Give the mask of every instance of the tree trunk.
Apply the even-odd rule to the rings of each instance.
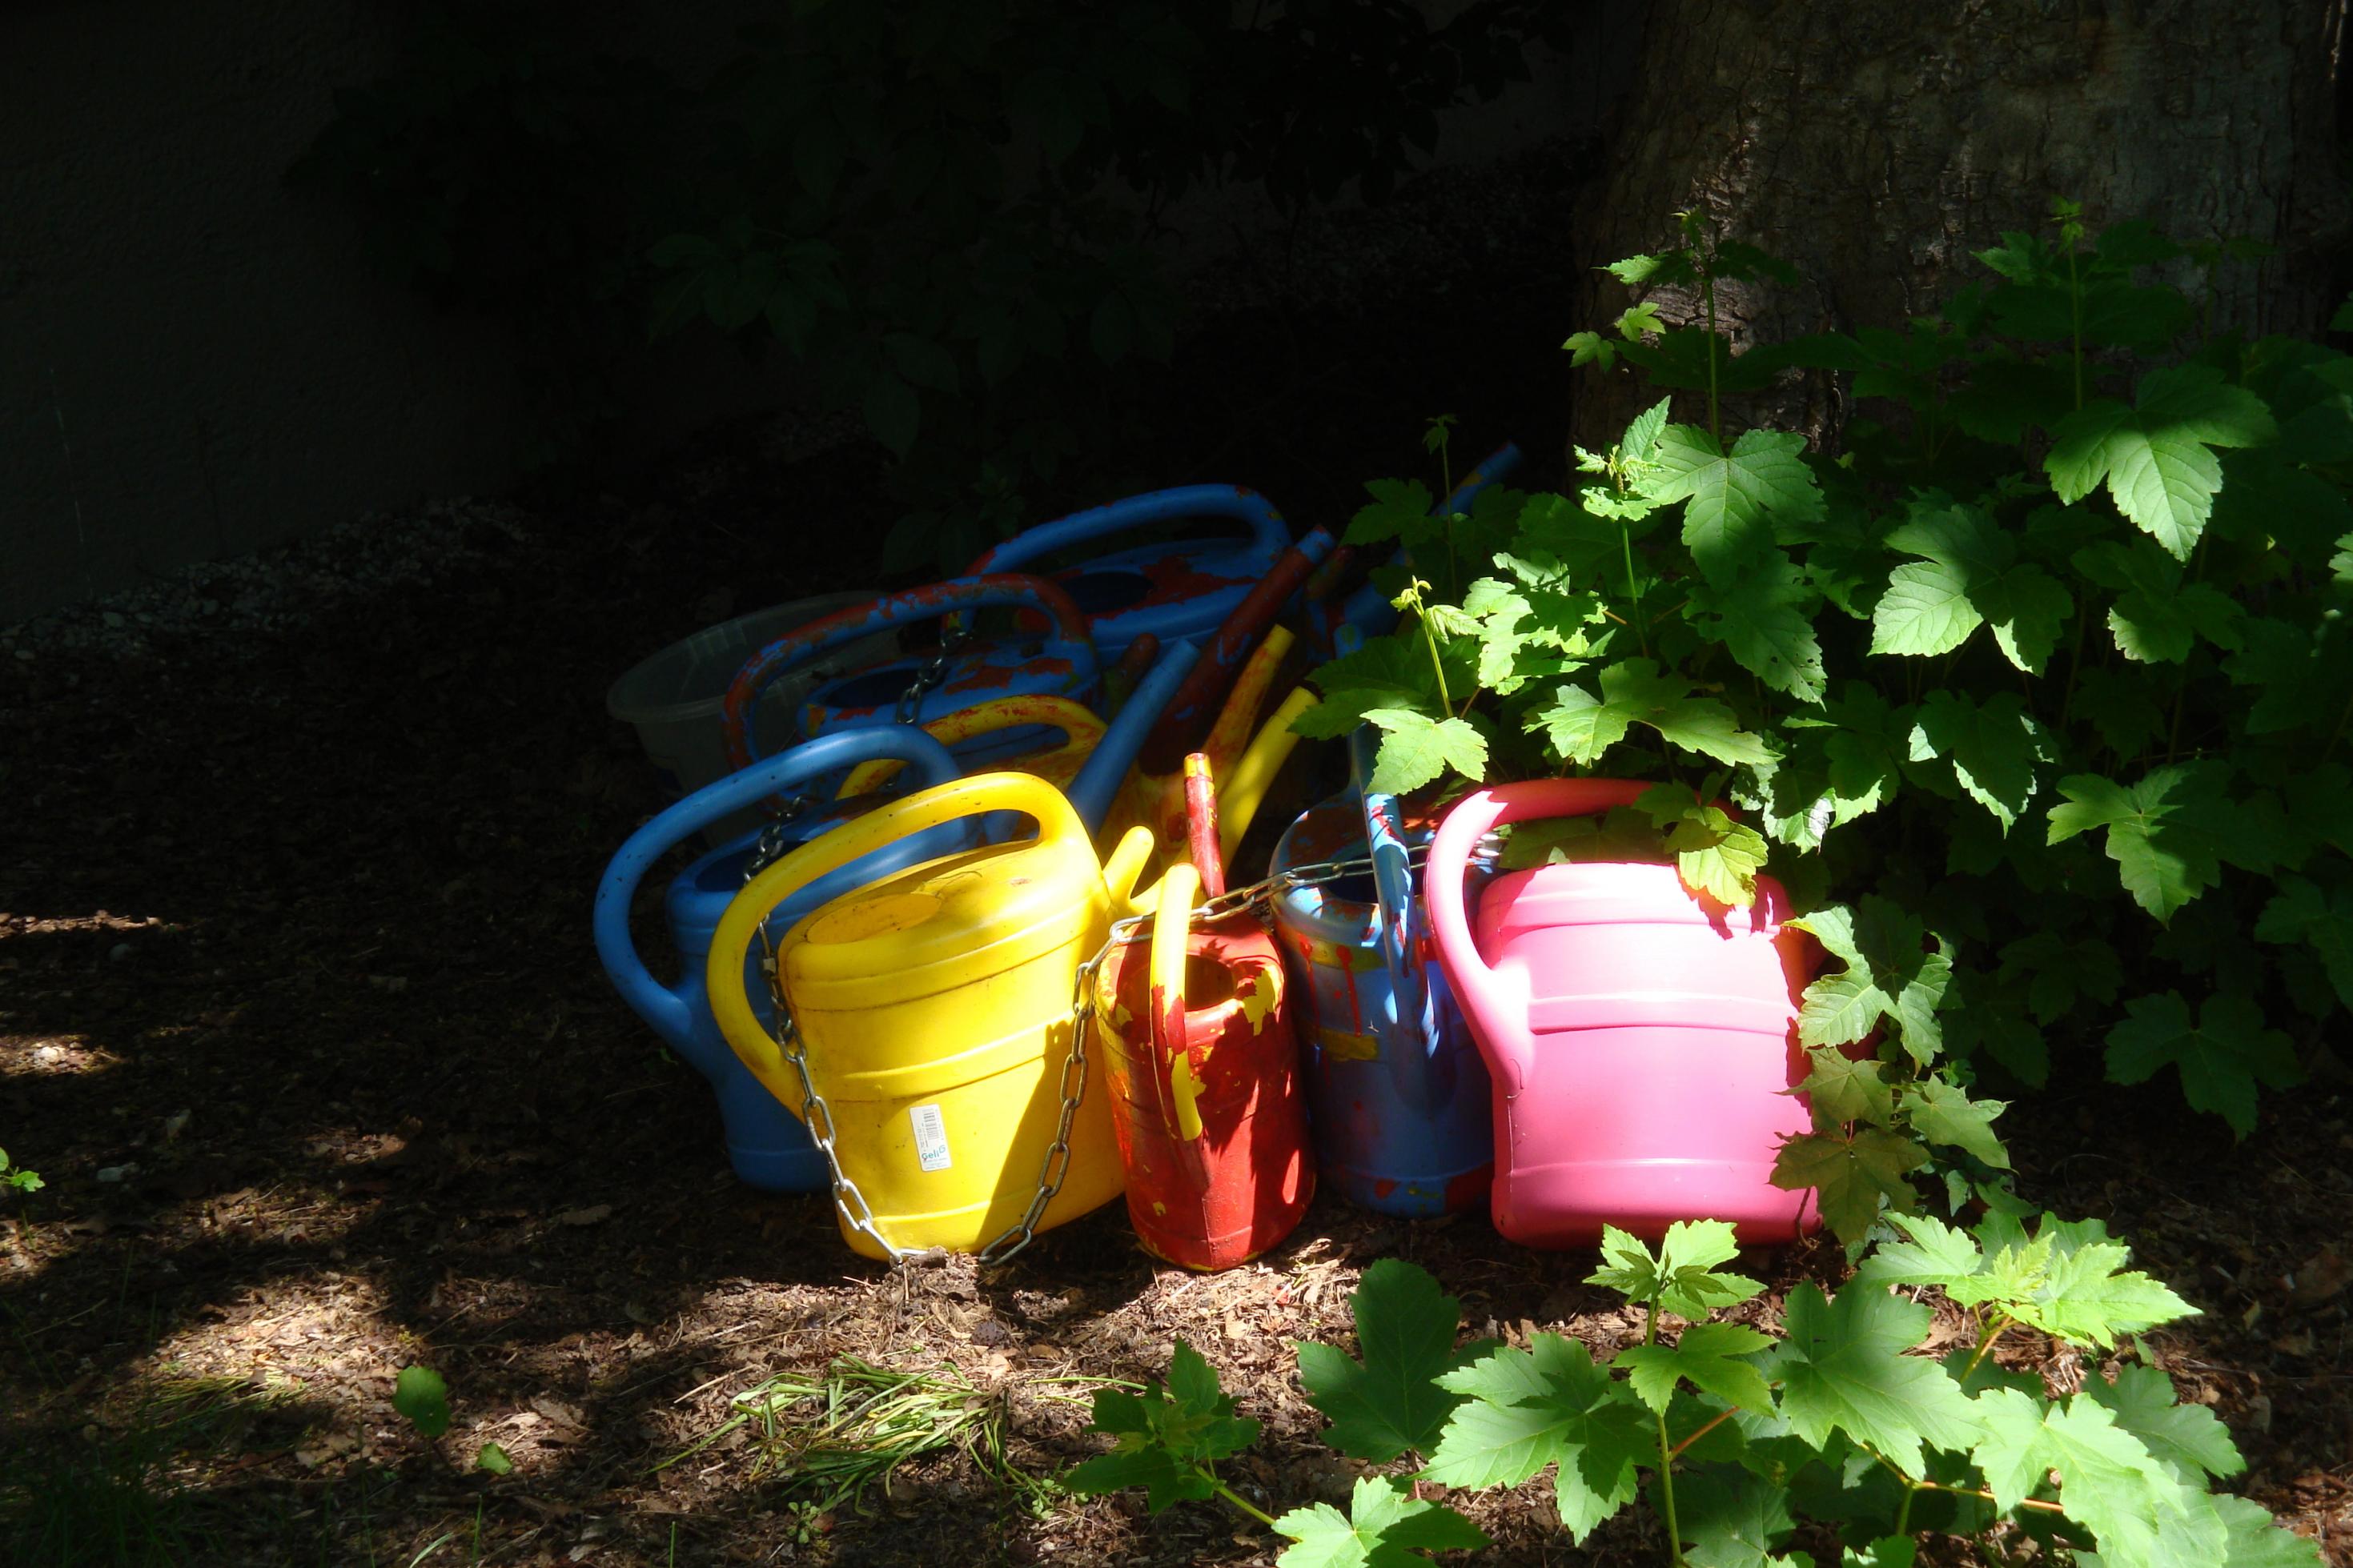
[[[1725,233],[1791,261],[1806,278],[1800,287],[1728,285],[1718,309],[1738,345],[1816,331],[1900,324],[1986,270],[1970,257],[2010,228],[2047,233],[2052,195],[2080,199],[2090,228],[2140,216],[2183,241],[2244,236],[2278,247],[2269,261],[2229,264],[2220,279],[2215,322],[2253,332],[2316,330],[2333,303],[2346,214],[2338,156],[2338,75],[2345,0],[1655,0],[1609,160],[1577,227],[1582,258],[1590,266],[1672,244],[1675,211],[1704,210]],[[1572,430],[1588,447],[1610,438],[1635,405],[1628,376],[1580,374]],[[1833,442],[1843,416],[1830,377],[1776,395],[1772,416]],[[1630,300],[1608,274],[1583,272],[1576,328],[1606,324]],[[1670,321],[1690,320],[1693,301],[1662,290],[1652,297]]]

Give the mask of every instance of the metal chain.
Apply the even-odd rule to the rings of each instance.
[[[1056,1134],[1042,1161],[1037,1185],[1021,1218],[983,1247],[976,1257],[981,1267],[997,1267],[1008,1262],[1035,1239],[1039,1221],[1070,1174],[1071,1131],[1088,1083],[1087,1034],[1094,1020],[1092,992],[1095,977],[1114,949],[1148,942],[1155,917],[1145,912],[1113,921],[1100,948],[1077,967],[1070,1015],[1071,1049],[1063,1063],[1060,1084],[1061,1100]],[[870,1205],[840,1163],[831,1112],[816,1086],[784,995],[780,967],[765,920],[756,929],[763,952],[762,972],[769,988],[776,1020],[773,1037],[798,1079],[803,1098],[802,1119],[827,1163],[837,1208],[852,1230],[870,1238],[896,1265],[942,1258],[944,1248],[902,1249],[881,1234]],[[1229,891],[1195,907],[1187,923],[1193,931],[1247,910],[1261,916],[1282,893],[1369,873],[1375,864],[1370,857],[1302,865]],[[1415,846],[1409,857],[1418,865],[1425,851]]]
[[[937,654],[919,669],[913,682],[898,700],[894,720],[901,724],[916,723],[923,697],[944,681],[955,655],[972,638],[973,633],[964,620],[953,618],[946,623]]]

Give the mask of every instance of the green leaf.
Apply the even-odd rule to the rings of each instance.
[[[2256,940],[2272,943],[2304,943],[2318,955],[2339,1002],[2353,1009],[2353,888],[2341,885],[2328,892],[2304,877],[2290,876],[2280,879],[2275,895],[2266,904],[2253,930]]]
[[[1366,711],[1375,709],[1412,709],[1436,718],[1444,717],[1431,664],[1418,633],[1371,639],[1356,651],[1324,664],[1314,672],[1314,681],[1323,693],[1323,700],[1301,714],[1293,726],[1297,732],[1311,739],[1342,738],[1362,726]]]
[[[2220,1493],[2209,1500],[2225,1529],[2226,1542],[2222,1561],[2227,1568],[2322,1568],[2323,1557],[2317,1543],[2276,1523],[2267,1509],[2251,1500]]]
[[[1995,1100],[1971,1101],[1964,1089],[1934,1077],[1905,1087],[1903,1104],[1912,1129],[1931,1143],[1957,1146],[1996,1170],[2009,1170],[2011,1165],[2003,1144],[1991,1130],[1991,1123],[2007,1107],[2006,1102]]]
[[[1795,1091],[1806,1097],[1820,1125],[1834,1125],[1859,1121],[1880,1126],[1889,1125],[1894,1114],[1894,1092],[1883,1078],[1883,1064],[1873,1058],[1852,1058],[1841,1051],[1818,1046],[1806,1047],[1811,1069]]]
[[[1452,1415],[1423,1476],[1451,1486],[1479,1488],[1518,1484],[1549,1465],[1556,1466],[1556,1495],[1563,1526],[1577,1543],[1635,1496],[1638,1461],[1657,1452],[1650,1417],[1605,1368],[1594,1366],[1583,1343],[1539,1331],[1526,1351],[1504,1347],[1440,1378],[1441,1384],[1469,1399]]]
[[[2199,637],[2224,649],[2240,648],[2242,608],[2235,600],[2206,584],[2181,585],[2182,567],[2144,541],[2127,545],[2110,541],[2076,551],[2073,563],[2086,577],[2119,592],[2106,619],[2116,647],[2129,658],[2145,663],[2185,661]]]
[[[2049,753],[2049,737],[2026,711],[2019,695],[2000,691],[1980,703],[1947,689],[1930,692],[1916,712],[1908,757],[1914,763],[1947,761],[1965,793],[1994,816],[2006,833],[2036,793],[2035,764]]]
[[[2254,1129],[2258,1084],[2283,1089],[2302,1081],[2303,1073],[2292,1044],[2284,1033],[2264,1028],[2263,1010],[2247,996],[2220,992],[2208,997],[2194,1026],[2187,1005],[2178,992],[2137,998],[2127,1005],[2127,1017],[2106,1036],[2105,1068],[2113,1082],[2141,1083],[2169,1064],[2177,1069],[2186,1099],[2194,1109],[2220,1114],[2241,1138]]]
[[[1486,740],[1463,719],[1451,718],[1434,721],[1421,713],[1402,709],[1383,708],[1366,710],[1362,718],[1384,731],[1370,786],[1377,793],[1403,795],[1440,777],[1450,767],[1475,783],[1483,777],[1487,761]]]
[[[1720,588],[1735,583],[1741,566],[1775,543],[1773,522],[1804,523],[1820,520],[1824,510],[1822,495],[1802,456],[1805,438],[1796,433],[1753,429],[1743,434],[1727,454],[1705,430],[1672,424],[1662,431],[1652,470],[1643,476],[1639,489],[1648,498],[1660,502],[1686,501],[1683,538],[1705,580]]]
[[[1599,332],[1588,330],[1573,333],[1561,344],[1561,348],[1571,354],[1571,368],[1579,368],[1590,363],[1606,371],[1614,364],[1617,354],[1616,346]]]
[[[1256,1440],[1261,1426],[1256,1420],[1233,1416],[1234,1400],[1221,1392],[1216,1372],[1181,1338],[1176,1342],[1166,1386],[1150,1388],[1142,1395],[1117,1389],[1099,1390],[1094,1396],[1092,1429],[1113,1435],[1118,1442],[1113,1451],[1082,1463],[1064,1476],[1064,1485],[1082,1493],[1110,1492],[1137,1486],[1147,1488],[1147,1507],[1155,1513],[1179,1500],[1198,1500],[1213,1494],[1213,1485],[1200,1467],[1240,1451]]]
[[[1887,1215],[1888,1222],[1905,1239],[1881,1242],[1859,1267],[1853,1282],[1858,1286],[1934,1286],[1953,1292],[1979,1272],[1984,1261],[1978,1244],[1968,1234],[1927,1216],[1897,1213]]]
[[[2050,808],[2047,842],[2054,845],[2081,833],[2105,827],[2106,856],[2117,864],[2122,884],[2142,909],[2165,924],[2181,907],[2220,881],[2219,814],[2230,809],[2219,797],[2219,775],[2207,767],[2186,764],[2154,770],[2130,788],[2097,775],[2079,774],[2061,778],[2057,788],[2064,802]]]
[[[1062,1475],[1061,1483],[1066,1489],[1080,1495],[1103,1495],[1141,1487],[1146,1489],[1147,1509],[1155,1513],[1184,1500],[1205,1500],[1216,1494],[1212,1478],[1162,1447],[1121,1448],[1083,1461]]]
[[[1320,1503],[1292,1510],[1275,1521],[1274,1530],[1296,1542],[1277,1558],[1282,1568],[1409,1568],[1429,1561],[1419,1553],[1461,1549],[1474,1550],[1489,1544],[1488,1537],[1475,1524],[1444,1505],[1413,1499],[1403,1483],[1390,1478],[1359,1477],[1355,1481],[1350,1513],[1345,1517],[1330,1505]]]
[[[1324,1437],[1330,1446],[1358,1458],[1385,1463],[1409,1450],[1429,1451],[1461,1397],[1438,1386],[1435,1379],[1484,1352],[1486,1346],[1454,1348],[1461,1310],[1459,1300],[1444,1293],[1429,1271],[1403,1260],[1383,1258],[1366,1269],[1351,1301],[1363,1362],[1354,1361],[1335,1346],[1311,1342],[1297,1344],[1302,1382],[1311,1401],[1332,1424]]]
[[[1811,1132],[1788,1139],[1779,1148],[1770,1178],[1773,1185],[1795,1192],[1813,1188],[1825,1222],[1843,1242],[1859,1240],[1878,1218],[1883,1200],[1898,1211],[1908,1210],[1917,1200],[1905,1176],[1928,1163],[1928,1150],[1912,1140],[1883,1128],[1860,1128],[1850,1137]]]
[[[1724,1466],[1692,1470],[1676,1480],[1676,1520],[1687,1546],[1683,1555],[1689,1568],[1768,1568],[1781,1562],[1772,1552],[1795,1529],[1787,1489],[1762,1476]]]
[[[1924,1475],[1923,1445],[1957,1452],[1967,1451],[1979,1436],[1969,1401],[1939,1364],[1903,1353],[1922,1340],[1935,1316],[1930,1309],[1874,1289],[1850,1286],[1830,1300],[1810,1282],[1790,1289],[1785,1302],[1786,1338],[1758,1363],[1765,1376],[1780,1384],[1782,1417],[1796,1435],[1819,1448],[1835,1430],[1888,1457],[1912,1477]]]
[[[2060,1500],[2071,1517],[2088,1526],[2105,1544],[2124,1519],[2137,1515],[2152,1529],[2163,1500],[2178,1490],[2178,1483],[2154,1459],[2137,1437],[2116,1427],[2111,1414],[2101,1405],[2079,1399],[2051,1405],[2014,1388],[2000,1387],[1980,1393],[1972,1404],[1983,1434],[1971,1450],[1998,1507],[2007,1512],[2047,1486],[2047,1472],[2058,1471]]]
[[[2016,668],[2037,674],[2058,641],[2062,625],[2073,609],[2073,599],[2063,586],[2037,565],[2016,563],[2016,547],[1981,507],[1954,504],[1941,494],[1914,501],[1906,522],[1889,533],[1887,546],[1926,561],[1897,566],[1873,613],[1873,637],[1871,652],[1933,656],[1957,649],[1981,625],[1992,625],[1999,647]]]
[[[2153,1457],[2186,1483],[2202,1486],[2201,1476],[2229,1477],[2241,1473],[2246,1466],[2225,1425],[2203,1405],[2179,1405],[2173,1382],[2164,1372],[2150,1366],[2127,1364],[2118,1368],[2113,1381],[2087,1374],[2079,1396],[2106,1407],[2117,1427],[2139,1438]]]
[[[1636,658],[1605,667],[1599,674],[1599,697],[1573,683],[1559,687],[1554,705],[1535,714],[1555,748],[1571,762],[1588,765],[1623,737],[1632,723],[1645,723],[1674,744],[1728,763],[1767,762],[1769,755],[1759,738],[1740,729],[1732,710],[1720,700],[1693,695],[1693,682],[1681,675],[1662,672],[1656,661]]]
[[[2098,399],[2058,424],[2045,465],[2059,500],[2072,504],[2105,481],[2120,512],[2184,562],[2204,528],[2223,479],[2212,448],[2256,446],[2275,438],[2278,431],[2266,405],[2252,392],[2226,384],[2219,370],[2193,364],[2152,372],[2140,382],[2135,409],[2110,399]]]
[[[1812,616],[1820,598],[1784,551],[1772,548],[1721,585],[1703,582],[1691,586],[1690,610],[1702,635],[1724,643],[1736,660],[1771,689],[1819,705],[1826,689],[1821,650],[1813,630]]]
[[[1661,1414],[1668,1408],[1679,1379],[1740,1407],[1770,1414],[1772,1407],[1770,1388],[1749,1360],[1743,1359],[1775,1343],[1771,1336],[1738,1324],[1697,1322],[1684,1330],[1675,1345],[1655,1344],[1631,1346],[1619,1354],[1613,1364],[1628,1373],[1629,1385],[1643,1403]]]
[[[2332,617],[2313,625],[2301,625],[2267,617],[2251,619],[2243,626],[2243,648],[2225,661],[2224,668],[2234,685],[2257,687],[2261,693],[2245,716],[2245,730],[2251,736],[2298,730],[2327,736],[2353,700],[2353,645]]]
[[[1355,513],[1344,536],[1344,543],[1365,546],[1394,539],[1409,549],[1444,537],[1445,520],[1432,515],[1433,499],[1428,488],[1419,480],[1371,480],[1365,487],[1373,500]]]
[[[1585,1282],[1618,1290],[1638,1304],[1648,1304],[1655,1296],[1662,1310],[1690,1320],[1702,1320],[1717,1309],[1747,1300],[1762,1291],[1762,1283],[1744,1276],[1717,1270],[1715,1267],[1738,1256],[1734,1227],[1724,1221],[1675,1221],[1669,1227],[1655,1255],[1638,1238],[1614,1226],[1605,1226],[1600,1251],[1605,1263]]]
[[[508,1475],[515,1468],[512,1458],[496,1441],[483,1444],[475,1458],[475,1468],[494,1475]]]
[[[407,1420],[418,1434],[429,1439],[438,1437],[450,1427],[452,1417],[445,1380],[437,1373],[420,1365],[409,1365],[397,1373],[392,1404],[395,1411]]]

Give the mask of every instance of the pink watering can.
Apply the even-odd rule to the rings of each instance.
[[[1620,780],[1550,779],[1488,786],[1461,799],[1446,816],[1427,856],[1427,904],[1440,962],[1492,1073],[1496,1159],[1492,1217],[1502,1235],[1529,1246],[1561,1247],[1595,1244],[1606,1224],[1655,1239],[1675,1220],[1728,1220],[1743,1244],[1787,1242],[1817,1222],[1809,1194],[1774,1187],[1769,1179],[1779,1142],[1810,1128],[1809,1110],[1791,1090],[1807,1071],[1794,1029],[1799,996],[1820,962],[1812,939],[1793,928],[1784,889],[1760,876],[1753,905],[1735,910],[1686,890],[1672,863],[1558,863],[1495,876],[1484,887],[1473,926],[1462,895],[1466,865],[1481,837],[1507,823],[1599,813],[1632,803],[1650,785]]]

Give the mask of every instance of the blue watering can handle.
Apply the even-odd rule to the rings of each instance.
[[[906,590],[845,609],[806,625],[758,649],[737,671],[723,699],[723,720],[730,765],[741,769],[757,759],[750,721],[753,706],[769,684],[820,652],[892,627],[949,616],[965,610],[1007,606],[1041,611],[1052,620],[1056,640],[1092,651],[1085,619],[1063,589],[1044,578],[1008,573],[958,578]]]
[[[670,849],[705,826],[799,782],[880,758],[911,763],[926,788],[957,778],[957,762],[943,744],[916,727],[894,724],[840,731],[807,742],[704,787],[669,806],[630,836],[609,862],[596,894],[592,926],[600,960],[626,1001],[666,1037],[685,1028],[686,1005],[680,993],[655,981],[634,947],[629,935],[629,907],[645,872]]]
[[[1426,988],[1421,969],[1416,959],[1421,936],[1419,901],[1413,897],[1413,878],[1409,847],[1404,839],[1399,802],[1395,795],[1376,793],[1370,788],[1379,733],[1369,725],[1353,731],[1349,740],[1350,763],[1361,801],[1379,916],[1377,941],[1396,1000],[1399,1020],[1418,1016],[1424,1011]]]
[[[967,570],[972,574],[1009,571],[1065,547],[1158,523],[1198,518],[1227,518],[1248,524],[1255,548],[1270,557],[1280,554],[1291,542],[1288,527],[1266,498],[1244,487],[1229,485],[1195,485],[1159,490],[1115,501],[1038,525],[984,552]]]

